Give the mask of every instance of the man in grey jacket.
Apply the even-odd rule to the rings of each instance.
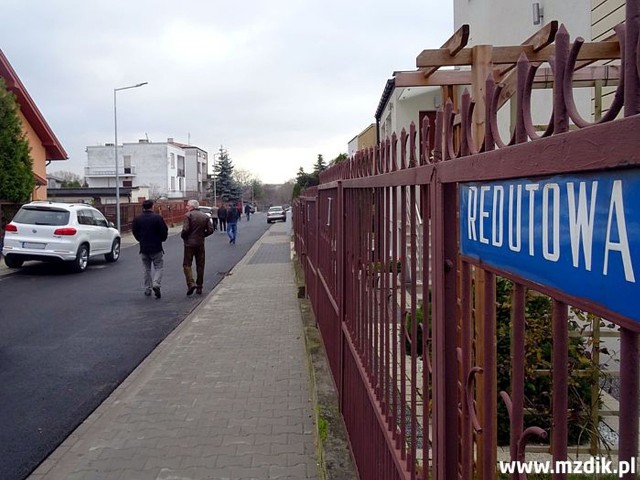
[[[187,212],[185,215],[181,234],[184,244],[183,266],[187,287],[187,295],[191,295],[195,292],[198,294],[202,294],[204,276],[205,260],[205,246],[204,239],[213,233],[213,227],[208,216],[204,213],[198,210],[199,204],[197,200],[189,200],[187,203]],[[196,262],[196,278],[194,283],[192,267],[194,257]]]

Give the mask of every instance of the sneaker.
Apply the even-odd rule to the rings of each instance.
[[[202,288],[196,288],[196,294],[201,295],[202,295],[203,291]]]
[[[161,298],[161,291],[159,286],[155,286],[154,288],[153,286],[153,291],[157,299]]]
[[[186,294],[187,296],[191,296],[196,290],[196,286],[190,286],[188,289]]]
[[[144,294],[146,296],[151,296],[152,290],[150,289],[145,289]]]

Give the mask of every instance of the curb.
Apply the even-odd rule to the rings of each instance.
[[[303,324],[305,347],[308,358],[308,365],[311,387],[312,404],[314,409],[317,445],[318,472],[320,480],[355,480],[359,478],[351,453],[351,449],[343,418],[339,408],[338,397],[329,365],[324,346],[311,306],[310,300],[305,296],[300,298],[301,293],[305,287],[303,271],[297,257],[293,257],[292,262],[295,279],[299,294],[299,304]]]

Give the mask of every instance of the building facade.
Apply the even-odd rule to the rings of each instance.
[[[36,185],[32,195],[32,200],[43,200],[47,198],[46,166],[48,162],[66,160],[68,156],[64,149],[26,89],[15,71],[2,51],[0,49],[0,76],[4,79],[7,90],[15,95],[19,108],[19,115],[25,135],[30,147],[30,156],[32,160],[32,168]]]
[[[206,177],[208,157],[207,152],[197,147],[174,142],[173,138],[168,138],[166,142],[151,142],[147,140],[140,140],[136,143],[124,143],[118,146],[118,175],[119,187],[144,187],[148,190],[150,198],[180,199],[190,197],[202,199],[206,194],[207,179]],[[87,165],[85,169],[85,179],[89,187],[103,188],[116,186],[115,149],[113,143],[99,146],[90,146],[86,147],[87,157]]]

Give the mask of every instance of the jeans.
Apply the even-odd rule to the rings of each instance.
[[[195,285],[198,289],[203,287],[203,282],[205,263],[205,246],[203,244],[198,246],[184,246],[183,269],[187,286],[189,288]],[[196,262],[196,279],[194,284],[192,266],[194,257]]]
[[[228,223],[227,226],[227,234],[229,238],[231,243],[235,244],[236,243],[237,231],[237,223]]]
[[[142,253],[140,254],[144,268],[144,286],[146,291],[150,291],[152,287],[160,287],[163,274],[163,253],[161,250],[160,252],[149,254]],[[152,265],[153,267],[153,273],[152,270]]]

